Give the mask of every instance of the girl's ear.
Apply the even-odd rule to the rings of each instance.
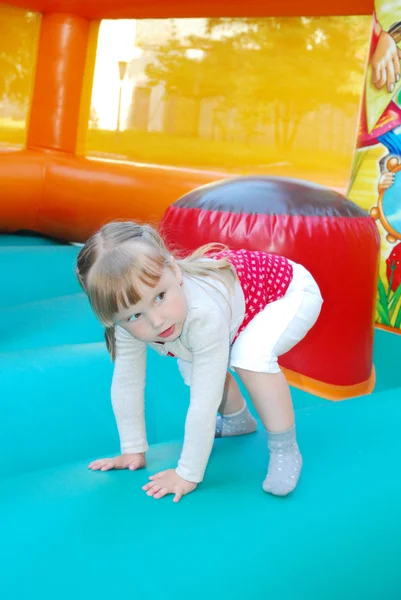
[[[171,259],[171,267],[180,285],[184,284],[183,283],[183,276],[181,270],[176,261],[172,256]]]

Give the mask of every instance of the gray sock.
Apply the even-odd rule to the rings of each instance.
[[[228,415],[218,415],[216,425],[216,430],[215,437],[223,437],[247,434],[256,431],[257,423],[253,416],[251,414],[246,404],[244,404],[244,407],[238,412]]]
[[[265,491],[277,496],[284,496],[292,492],[295,488],[299,479],[302,467],[302,458],[296,440],[295,425],[286,431],[276,433],[268,432],[268,445],[270,452],[270,458],[267,475],[262,486]]]

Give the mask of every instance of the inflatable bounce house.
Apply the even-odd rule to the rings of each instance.
[[[401,336],[401,204],[398,187],[401,181],[401,8],[397,0],[277,1],[206,0],[188,3],[172,0],[12,0],[0,6],[0,255],[2,278],[0,301],[1,462],[1,556],[0,597],[5,600],[153,598],[323,600],[401,599],[401,478],[398,458],[401,454]],[[181,450],[189,394],[174,363],[149,351],[147,363],[146,422],[150,447],[145,470],[94,472],[87,468],[91,459],[119,454],[119,443],[110,401],[112,367],[101,329],[74,275],[78,249],[102,224],[115,219],[148,222],[160,226],[168,242],[184,254],[208,242],[280,254],[304,265],[317,280],[325,302],[318,322],[303,341],[279,360],[291,386],[304,465],[298,489],[285,499],[265,494],[260,487],[266,468],[266,436],[261,424],[255,434],[216,440],[205,478],[197,490],[175,505],[169,496],[155,503],[141,489],[152,473],[175,466]]]

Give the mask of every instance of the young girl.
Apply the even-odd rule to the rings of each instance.
[[[250,413],[229,368],[234,369],[247,390],[268,434],[270,461],[262,489],[276,495],[287,495],[296,487],[302,467],[302,460],[296,440],[293,409],[289,387],[277,361],[278,357],[288,351],[304,337],[316,321],[320,312],[322,300],[317,284],[305,268],[282,257],[257,251],[232,250],[216,245],[204,246],[183,260],[175,260],[154,228],[129,222],[111,222],[89,239],[80,252],[77,261],[77,276],[90,301],[92,308],[105,327],[107,347],[115,363],[111,389],[112,403],[121,442],[121,456],[93,461],[88,467],[94,470],[127,469],[135,470],[145,466],[145,454],[148,448],[145,431],[144,412],[145,365],[147,345],[162,355],[177,357],[180,371],[186,384],[190,386],[190,403],[186,420],[183,449],[177,468],[158,473],[143,488],[148,495],[158,499],[173,492],[176,503],[184,495],[194,490],[203,478],[215,436],[241,435],[256,431],[256,422]]]

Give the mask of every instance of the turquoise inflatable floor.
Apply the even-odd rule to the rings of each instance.
[[[206,478],[198,490],[175,505],[170,497],[155,502],[140,490],[150,473],[175,465],[180,452],[188,395],[174,361],[149,353],[146,398],[148,436],[151,443],[146,471],[95,473],[86,468],[90,459],[118,452],[118,440],[108,394],[112,367],[103,343],[102,330],[92,315],[74,276],[74,261],[79,248],[28,237],[4,236],[0,238],[1,291],[0,300],[0,457],[0,599],[9,600],[223,599],[326,600],[401,600],[401,380],[400,375],[401,337],[377,330],[375,342],[376,390],[372,395],[333,404],[294,389],[299,441],[304,457],[304,471],[296,492],[288,498],[274,498],[260,490],[267,463],[265,435],[261,428],[254,435],[216,441]]]

